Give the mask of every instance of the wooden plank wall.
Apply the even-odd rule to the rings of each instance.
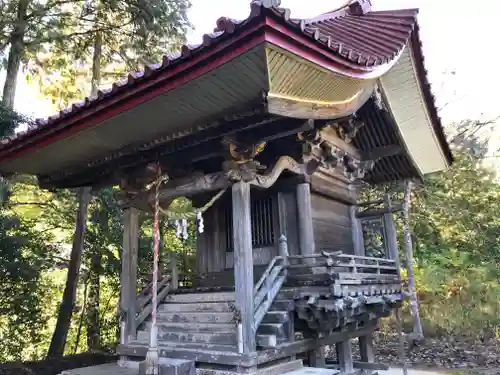
[[[331,251],[334,250],[340,250],[348,254],[353,254],[353,244],[349,211],[349,205],[321,195],[313,193],[311,197],[311,202],[313,214],[313,219],[314,235],[316,247],[316,251],[325,250]]]

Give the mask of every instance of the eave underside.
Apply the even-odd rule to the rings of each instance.
[[[38,176],[41,185],[48,188],[70,188],[88,185],[99,187],[118,184],[122,176],[131,175],[145,169],[148,164],[159,161],[173,178],[187,176],[195,172],[212,173],[219,171],[227,152],[222,142],[228,137],[250,144],[265,140],[269,143],[259,158],[265,163],[284,155],[300,158],[301,149],[297,139],[297,133],[308,130],[313,125],[317,127],[323,127],[327,122],[320,119],[314,122],[268,114],[263,107],[232,116],[230,119],[218,121],[218,126],[208,126],[205,130],[145,149],[136,149],[123,156],[114,158],[94,165],[90,163],[63,170],[53,174]],[[359,119],[365,123],[355,138],[353,144],[364,154],[369,155],[370,151],[389,146],[402,146],[395,124],[388,115],[378,108],[371,98],[357,113]],[[377,161],[373,170],[364,179],[370,183],[380,183],[408,178],[420,177],[409,156],[403,153],[385,157]]]

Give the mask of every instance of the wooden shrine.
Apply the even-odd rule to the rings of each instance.
[[[161,64],[151,66],[48,119],[0,144],[0,172],[36,174],[40,185],[46,189],[119,186],[124,215],[121,292],[121,341],[117,349],[123,366],[138,367],[148,351],[153,306],[149,287],[141,291],[137,282],[138,210],[151,210],[156,198],[149,188],[160,167],[164,180],[159,189],[159,205],[165,210],[176,197],[189,197],[195,207],[211,206],[203,212],[204,232],[197,236],[196,269],[189,288],[178,284],[181,276],[175,266],[157,282],[158,353],[176,372],[221,373],[283,373],[299,369],[304,363],[312,367],[324,367],[324,346],[336,345],[336,366],[341,374],[355,374],[382,368],[374,362],[372,335],[382,317],[389,316],[404,298],[400,281],[396,234],[393,218],[394,202],[380,202],[378,210],[358,198],[363,185],[418,178],[446,168],[452,161],[426,76],[418,33],[417,10],[371,11],[369,0],[352,1],[341,8],[309,20],[291,18],[288,10],[279,7],[279,0],[252,1],[250,17],[242,21],[220,18],[213,33],[205,35],[201,44],[184,46],[178,54],[166,55]],[[353,362],[351,341],[358,337],[362,362]]]

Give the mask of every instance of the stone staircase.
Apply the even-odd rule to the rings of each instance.
[[[237,328],[234,319],[234,304],[235,298],[233,292],[219,292],[217,293],[192,293],[168,295],[164,301],[159,305],[157,318],[159,346],[165,348],[205,349],[214,351],[231,352],[237,352]],[[290,312],[293,307],[293,302],[280,300],[275,302],[258,329],[256,339],[259,348],[273,348],[282,343],[289,341],[293,334],[291,316]],[[139,328],[136,340],[129,344],[137,346],[149,345],[150,319],[149,317]]]

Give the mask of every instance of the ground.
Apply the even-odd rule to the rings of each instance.
[[[500,375],[500,340],[493,339],[485,340],[474,340],[465,338],[449,337],[426,339],[422,345],[410,348],[406,347],[406,360],[408,365],[414,368],[434,371],[428,375],[446,374],[449,370],[452,374],[488,375]],[[0,375],[57,375],[64,370],[89,366],[116,361],[117,357],[101,354],[83,354],[64,358],[30,363],[0,365]],[[377,334],[375,338],[376,356],[378,362],[396,366],[400,365],[398,338],[396,334]],[[389,375],[400,375],[402,371],[393,370]],[[420,375],[420,373],[409,374],[412,375]]]
[[[500,340],[495,339],[481,340],[475,340],[467,338],[447,337],[439,338],[427,338],[423,344],[419,346],[415,346],[410,349],[407,345],[405,353],[407,364],[412,367],[435,370],[442,369],[446,370],[454,369],[453,373],[461,373],[456,370],[463,369],[464,374],[470,373],[486,375],[500,375]],[[377,361],[395,366],[400,365],[398,337],[396,334],[378,334],[375,338],[376,355]]]

